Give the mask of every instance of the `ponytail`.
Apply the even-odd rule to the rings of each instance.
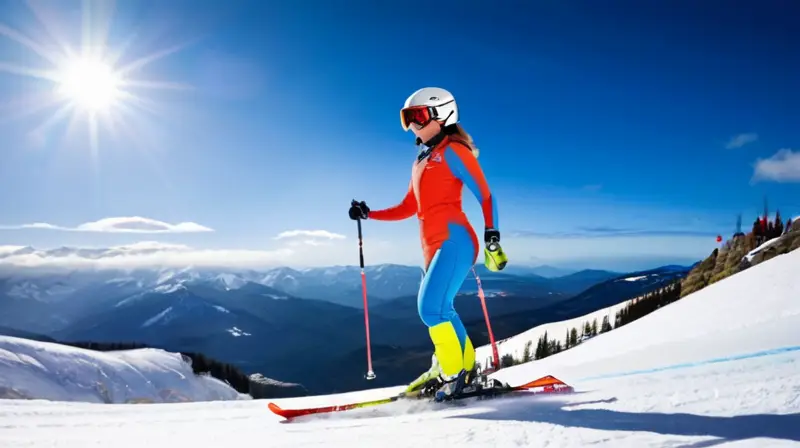
[[[459,122],[454,124],[450,125],[445,128],[447,135],[462,143],[468,147],[474,156],[478,159],[479,151],[472,138],[463,128]]]

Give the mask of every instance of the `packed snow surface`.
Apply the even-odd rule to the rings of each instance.
[[[20,398],[99,403],[118,403],[151,402],[155,403],[218,400],[235,400],[241,398],[239,393],[226,384],[212,377],[194,374],[190,365],[177,353],[172,353],[157,349],[143,349],[103,352],[88,350],[57,344],[4,336],[0,336],[0,398]],[[4,411],[0,410],[0,422],[5,421]],[[0,435],[0,446],[5,446]]]
[[[112,405],[18,400],[0,401],[0,446],[139,447],[211,446],[218,440],[237,447],[521,447],[785,447],[800,447],[800,291],[800,250],[775,258],[719,282],[625,326],[600,335],[558,355],[499,371],[494,376],[512,383],[522,383],[550,373],[575,387],[576,394],[475,402],[441,408],[430,404],[402,402],[336,414],[306,418],[287,424],[267,410],[265,400],[169,404]],[[383,398],[403,388],[399,386],[344,394],[276,400],[283,407],[342,404],[356,400]]]

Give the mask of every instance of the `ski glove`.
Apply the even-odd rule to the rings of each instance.
[[[502,248],[499,243],[500,239],[500,234],[498,230],[491,228],[485,229],[484,239],[485,243],[484,254],[485,260],[484,264],[489,270],[494,272],[502,270],[506,265],[508,260]]]
[[[364,201],[358,201],[354,200],[351,202],[351,206],[349,210],[349,215],[350,219],[354,220],[363,219],[367,219],[369,214],[370,210]]]
[[[486,228],[485,231],[484,236],[484,240],[486,244],[493,243],[491,242],[499,243],[500,239],[500,232],[497,230],[493,228]]]

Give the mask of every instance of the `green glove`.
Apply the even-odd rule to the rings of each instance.
[[[496,272],[504,269],[508,261],[507,257],[499,243],[493,241],[486,244],[484,249],[485,265],[490,271]]]

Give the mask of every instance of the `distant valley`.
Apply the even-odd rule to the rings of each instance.
[[[260,373],[273,379],[301,383],[312,393],[362,388],[365,357],[364,319],[361,296],[360,273],[357,267],[342,266],[310,269],[232,270],[207,269],[63,270],[4,269],[0,274],[0,333],[37,334],[63,341],[135,342],[177,351],[197,352],[235,365],[247,373]],[[480,266],[476,268],[485,292],[494,330],[499,339],[528,329],[532,323],[557,319],[616,301],[654,286],[663,272],[652,271],[633,281],[625,281],[623,274],[601,271],[581,271],[549,278],[526,272],[493,273]],[[412,377],[430,361],[431,350],[427,332],[417,316],[416,296],[422,272],[418,267],[387,264],[367,267],[372,344],[376,365],[392,366],[394,373],[381,375],[379,382]],[[455,304],[477,345],[486,342],[486,329],[473,275],[469,275]],[[336,373],[336,385],[322,378],[319,365]]]

